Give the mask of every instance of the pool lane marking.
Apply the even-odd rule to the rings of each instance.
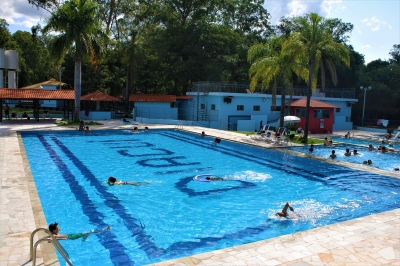
[[[106,199],[105,203],[107,206],[107,198],[112,198],[114,203],[110,206],[120,218],[124,220],[126,227],[132,231],[134,236],[140,247],[146,254],[150,258],[158,258],[164,255],[171,255],[175,254],[179,255],[188,254],[192,254],[195,249],[212,246],[209,241],[212,239],[218,240],[249,237],[260,233],[271,228],[268,226],[262,225],[254,227],[247,227],[241,230],[219,236],[196,238],[196,241],[182,241],[176,242],[167,248],[158,248],[152,241],[152,236],[145,234],[144,226],[138,226],[132,221],[136,221],[137,219],[132,217],[126,213],[125,208],[119,202],[114,195],[108,192],[105,186],[98,181],[93,174],[60,140],[53,136],[51,138],[82,173],[84,177],[90,181],[92,186]],[[140,232],[133,231],[135,230]]]
[[[98,225],[103,227],[108,226],[103,222],[104,216],[102,213],[98,212],[94,204],[90,199],[84,188],[78,182],[75,177],[71,172],[66,165],[47,141],[42,135],[37,135],[40,141],[47,151],[49,153],[50,157],[58,168],[67,184],[69,185],[71,191],[75,196],[76,200],[78,200],[81,204],[83,213],[88,217],[91,222]],[[125,252],[126,248],[118,241],[116,240],[117,236],[110,231],[102,234],[96,234],[99,240],[100,244],[110,252],[110,258],[114,265],[119,265],[121,261],[120,262],[121,257],[126,263],[126,265],[134,265],[135,263],[129,257]]]
[[[331,186],[341,190],[352,191],[360,195],[361,191],[356,191],[352,188],[354,184],[345,179],[340,179],[341,184],[329,182],[329,176],[319,173],[308,171],[299,167],[285,168],[285,164],[279,162],[275,162],[265,158],[255,158],[254,155],[248,154],[231,149],[227,147],[221,147],[207,143],[198,142],[172,133],[162,132],[161,134],[168,137],[204,148],[212,150],[218,150],[218,152],[256,163],[261,165],[266,166],[289,173],[297,175],[305,178],[309,180],[319,182],[324,184],[325,186],[330,187]],[[382,176],[377,174],[373,174],[366,172],[358,170],[349,169],[342,166],[338,166],[342,169],[333,171],[338,172],[342,174],[347,174],[349,175],[354,173],[361,172],[360,176],[365,176],[374,177],[374,179],[379,180]],[[358,182],[358,180],[354,180],[354,182]],[[343,186],[347,185],[347,187]]]
[[[151,236],[147,235],[142,224],[138,225],[137,223],[138,219],[134,218],[129,214],[124,206],[119,203],[119,199],[111,193],[107,191],[107,187],[99,181],[91,171],[57,138],[51,135],[51,138],[59,147],[64,153],[82,173],[83,177],[90,182],[91,186],[95,187],[96,189],[101,195],[105,200],[105,205],[112,209],[120,218],[124,220],[125,225],[132,234],[141,249],[145,252],[148,257],[152,257],[157,254],[164,254],[164,249],[158,247],[150,240]]]

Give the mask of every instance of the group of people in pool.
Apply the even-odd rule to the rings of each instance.
[[[138,127],[134,127],[132,130],[132,133],[139,133],[139,131]],[[144,126],[143,132],[147,133],[149,129],[148,129],[147,125],[145,128]]]

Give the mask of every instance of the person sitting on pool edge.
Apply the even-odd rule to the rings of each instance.
[[[346,149],[346,152],[343,154],[346,156],[351,156],[351,153],[349,149]]]
[[[138,186],[142,185],[151,184],[148,182],[139,182],[123,181],[121,180],[117,181],[115,177],[111,176],[108,179],[107,183],[109,186],[118,185],[129,185]]]
[[[289,202],[287,202],[281,212],[278,212],[275,214],[281,217],[287,217],[290,215],[287,212],[288,207],[292,212],[294,212],[294,208],[291,206]]]
[[[108,231],[111,229],[110,225],[108,225],[106,229],[100,230],[95,230],[87,232],[80,233],[74,234],[58,234],[61,229],[61,228],[58,227],[58,223],[56,222],[49,225],[49,230],[57,240],[75,240],[81,238],[84,240],[91,234]]]
[[[333,159],[336,158],[335,151],[336,150],[332,150],[330,157],[331,158]]]
[[[78,130],[83,131],[85,130],[85,125],[83,120],[81,120],[80,123]]]

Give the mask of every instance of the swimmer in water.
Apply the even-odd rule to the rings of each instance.
[[[289,202],[287,202],[281,212],[278,212],[275,214],[281,217],[288,217],[289,215],[287,211],[288,207],[292,212],[294,212],[294,208],[291,206]]]
[[[215,181],[225,181],[226,179],[225,178],[210,176],[208,176],[207,175],[206,180]]]
[[[139,182],[123,181],[117,181],[116,178],[111,176],[108,180],[107,183],[109,186],[118,185],[128,185],[139,186],[143,185],[150,184],[149,182]]]
[[[61,229],[61,228],[58,227],[58,223],[57,222],[49,225],[49,230],[57,240],[75,240],[81,238],[84,240],[90,235],[93,234],[108,231],[112,228],[108,225],[108,227],[102,230],[94,230],[87,232],[80,233],[74,234],[58,234]]]

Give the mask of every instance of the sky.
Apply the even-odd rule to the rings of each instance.
[[[278,24],[280,18],[288,16],[300,16],[311,12],[315,12],[326,18],[338,18],[345,22],[353,23],[354,28],[349,41],[356,51],[364,55],[366,63],[379,59],[385,60],[390,58],[389,53],[394,44],[400,44],[400,0],[265,0],[264,6],[271,15],[271,21],[273,25]],[[45,24],[45,18],[49,15],[46,11],[30,6],[27,0],[2,0],[0,12],[0,17],[6,20],[9,25],[10,32],[13,33],[18,30],[29,31],[31,27],[37,24]]]

